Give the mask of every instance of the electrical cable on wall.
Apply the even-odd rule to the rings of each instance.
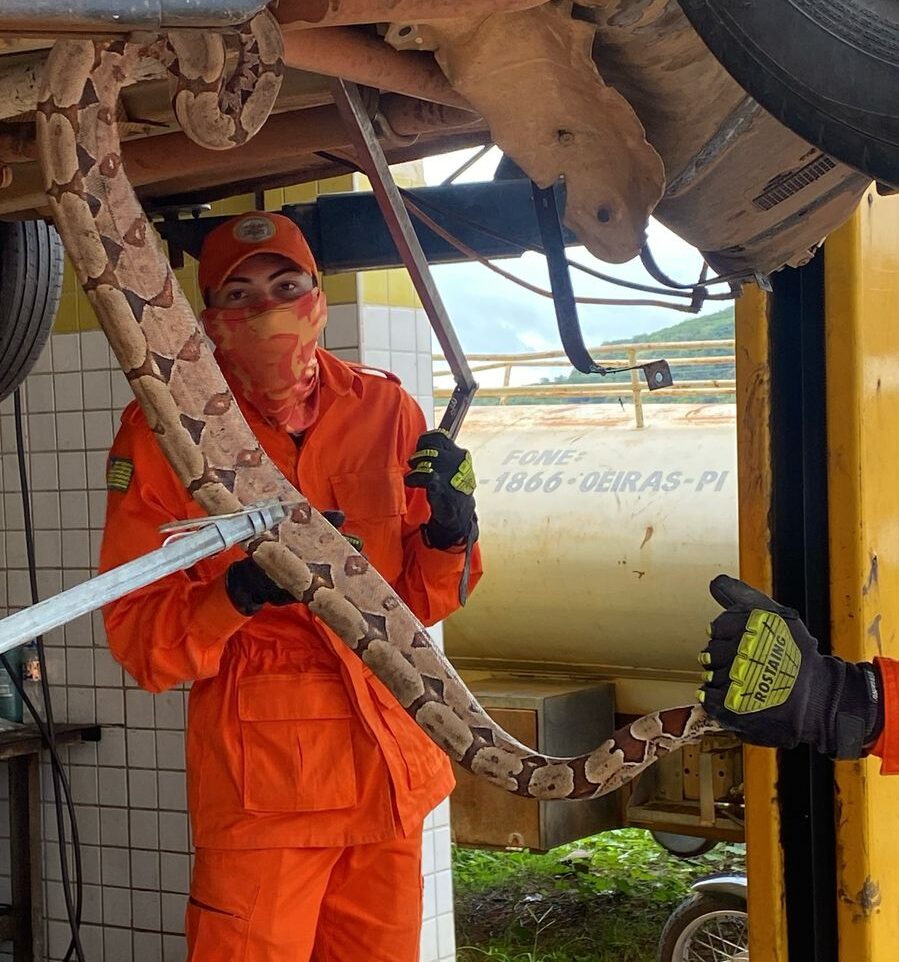
[[[74,957],[79,962],[86,962],[79,932],[83,908],[83,879],[81,849],[75,809],[68,778],[58,751],[43,639],[38,637],[35,642],[40,671],[40,683],[44,714],[43,719],[39,710],[27,693],[21,680],[5,655],[0,655],[0,663],[9,675],[11,681],[39,731],[42,743],[50,755],[62,886],[71,936],[63,962],[69,962]],[[33,527],[24,439],[21,394],[18,388],[14,394],[14,417],[18,465],[23,515],[23,524],[32,604],[39,602]],[[73,896],[67,849],[64,802],[71,828],[75,892]]]

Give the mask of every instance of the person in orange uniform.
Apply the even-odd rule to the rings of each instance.
[[[421,835],[424,816],[448,795],[454,783],[449,763],[366,666],[311,612],[267,577],[240,549],[232,549],[117,600],[103,611],[111,652],[142,687],[157,693],[191,681],[187,741],[188,795],[196,853],[186,920],[190,962],[414,962],[418,957],[422,906]],[[206,299],[203,323],[243,413],[270,457],[303,494],[356,544],[426,626],[442,620],[456,608],[467,557],[469,591],[481,576],[470,456],[440,431],[426,432],[423,414],[394,376],[345,363],[317,345],[328,312],[311,251],[297,226],[281,215],[256,212],[229,220],[209,233],[200,256],[199,283]],[[136,403],[127,407],[107,465],[108,509],[100,566],[106,570],[160,546],[164,522],[202,515],[166,461]]]
[[[709,585],[713,597],[725,610],[709,627],[710,642],[698,657],[706,672],[698,697],[711,716],[752,744],[788,749],[804,743],[836,759],[857,759],[870,755],[880,758],[882,774],[899,774],[899,661],[878,656],[873,662],[854,663],[819,653],[817,643],[795,610],[781,605],[753,587],[726,575],[720,575]]]

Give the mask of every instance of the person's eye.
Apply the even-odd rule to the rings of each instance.
[[[227,293],[226,298],[229,302],[237,302],[241,300],[246,296],[244,291],[240,290],[233,290]]]

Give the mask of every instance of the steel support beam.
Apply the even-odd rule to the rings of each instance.
[[[519,256],[525,250],[541,246],[541,235],[535,212],[530,181],[525,179],[408,188],[407,194],[436,222],[482,256],[493,259]],[[295,222],[305,234],[323,274],[402,267],[403,260],[386,226],[376,198],[372,193],[348,193],[323,194],[313,203],[284,206],[281,212]],[[164,239],[194,257],[198,257],[205,235],[227,217],[204,217],[157,224]],[[463,262],[467,258],[418,221],[413,219],[413,227],[428,262],[432,264]],[[563,239],[566,246],[576,246],[578,242],[574,234],[563,227]]]

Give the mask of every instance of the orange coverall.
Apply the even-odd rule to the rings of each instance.
[[[187,743],[187,782],[196,856],[187,923],[191,962],[305,962],[313,951],[316,962],[412,962],[417,959],[421,912],[421,828],[424,815],[449,794],[454,784],[450,764],[358,657],[303,605],[267,606],[250,618],[238,613],[226,594],[223,576],[230,563],[246,556],[238,547],[130,594],[106,607],[104,615],[111,652],[141,686],[155,693],[191,681]],[[347,515],[344,530],[363,539],[363,552],[426,625],[437,622],[455,610],[465,553],[427,548],[418,527],[431,516],[424,492],[403,486],[406,462],[426,424],[420,409],[395,379],[349,366],[320,348],[322,394],[320,414],[298,447],[289,433],[272,427],[238,397],[245,416],[273,461],[318,510],[339,509]],[[111,483],[101,560],[104,571],[160,546],[159,526],[174,519],[204,515],[169,467],[136,403],[127,408],[110,454]],[[480,553],[474,546],[470,589],[481,577]]]

